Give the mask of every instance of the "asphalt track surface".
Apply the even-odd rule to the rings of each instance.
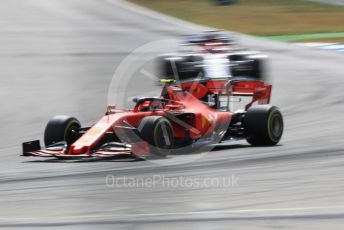
[[[243,36],[239,38],[244,45],[265,51],[272,57],[270,73],[274,86],[272,102],[281,108],[285,117],[286,128],[284,138],[279,146],[267,148],[252,148],[243,141],[219,148],[188,164],[164,165],[160,161],[123,161],[70,163],[45,161],[19,157],[21,142],[42,137],[44,127],[48,119],[55,114],[68,114],[76,116],[84,123],[90,123],[103,114],[107,103],[107,91],[116,67],[131,51],[148,42],[165,38],[176,38],[182,34],[196,31],[201,28],[174,22],[132,8],[119,0],[2,0],[0,10],[0,75],[1,133],[0,146],[0,228],[9,229],[275,229],[283,228],[306,229],[342,229],[344,216],[344,142],[344,89],[344,55]],[[189,186],[180,182],[181,178],[205,178],[220,179],[226,177],[235,178],[231,186]],[[134,85],[129,89],[136,93],[159,89],[142,75],[142,83]],[[164,176],[164,182],[134,188],[126,184],[133,180],[146,180]],[[105,179],[108,174],[118,178],[126,176],[126,181],[120,180],[115,187],[106,186]],[[188,154],[170,157],[181,162],[188,158]],[[174,180],[181,183],[168,186],[166,182]]]

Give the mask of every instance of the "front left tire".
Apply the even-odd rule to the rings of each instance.
[[[73,117],[63,115],[59,115],[50,119],[45,129],[44,136],[44,140],[45,146],[49,146],[59,142],[66,141],[68,145],[73,143],[77,139],[75,135],[75,130],[79,129],[81,126],[80,122],[75,118]]]
[[[144,117],[141,121],[137,129],[142,139],[150,144],[151,153],[157,156],[164,157],[170,154],[174,145],[174,141],[173,128],[170,122],[166,118],[159,116],[151,116],[147,117]]]

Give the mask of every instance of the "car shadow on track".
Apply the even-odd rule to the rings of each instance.
[[[101,162],[134,162],[146,160],[142,158],[136,158],[125,156],[115,156],[117,157],[103,159],[105,158],[96,158],[67,160],[65,159],[55,159],[57,158],[51,159],[52,158],[46,159],[38,159],[26,161],[22,162],[24,163],[80,163]],[[209,152],[214,152],[226,150],[236,149],[251,148],[252,146],[245,144],[219,144],[212,147],[214,148],[209,149]],[[204,153],[204,151],[184,151],[182,152],[178,151],[173,153],[169,156],[193,155],[200,154]],[[164,159],[163,157],[153,156],[149,157],[145,159],[147,160]]]
[[[229,144],[223,145],[225,144],[219,144],[221,145],[217,145],[210,151],[213,152],[225,150],[236,149],[246,148],[250,148],[253,146],[246,144]]]
[[[93,158],[87,159],[71,160],[59,159],[53,158],[55,159],[47,159],[26,161],[22,162],[24,163],[80,163],[99,162],[133,162],[142,161],[143,159],[130,158],[126,157],[118,156],[119,157],[108,159],[97,159]]]

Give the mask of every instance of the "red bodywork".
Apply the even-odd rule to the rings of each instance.
[[[118,155],[142,156],[149,155],[150,149],[149,144],[141,140],[132,141],[120,140],[131,145],[123,149],[109,151],[99,150],[99,143],[107,133],[115,133],[119,136],[138,127],[142,119],[147,116],[162,116],[168,119],[172,123],[174,138],[179,139],[188,138],[192,140],[196,140],[202,137],[211,136],[215,130],[218,132],[226,132],[223,127],[227,128],[231,121],[235,111],[221,111],[207,105],[200,99],[210,94],[214,95],[249,96],[253,98],[250,103],[246,105],[246,109],[254,103],[265,104],[269,103],[271,91],[271,86],[259,81],[243,81],[233,82],[226,80],[211,80],[203,83],[195,81],[188,83],[184,83],[179,86],[173,85],[165,85],[162,92],[161,98],[168,100],[161,103],[153,109],[149,110],[153,103],[157,102],[146,101],[130,110],[126,111],[110,110],[114,107],[109,106],[110,111],[91,127],[78,139],[67,148],[62,150],[55,150],[47,149],[32,151],[26,155],[39,156],[52,156],[64,158],[81,157],[112,157]],[[186,114],[190,115],[187,120],[182,120],[178,118]],[[188,132],[184,132],[187,128]]]

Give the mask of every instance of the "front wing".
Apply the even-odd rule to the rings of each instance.
[[[73,154],[69,154],[67,146],[65,142],[60,142],[46,148],[42,148],[39,140],[34,140],[36,141],[24,142],[22,145],[23,151],[21,156],[29,157],[27,156],[40,157],[54,158],[61,159],[69,159],[73,160],[78,159],[106,159],[118,157],[131,157],[137,159],[143,159],[146,157],[150,156],[149,145],[145,142],[140,142],[132,144],[128,144],[113,142],[105,145],[94,151],[90,154],[79,154],[77,155]]]

